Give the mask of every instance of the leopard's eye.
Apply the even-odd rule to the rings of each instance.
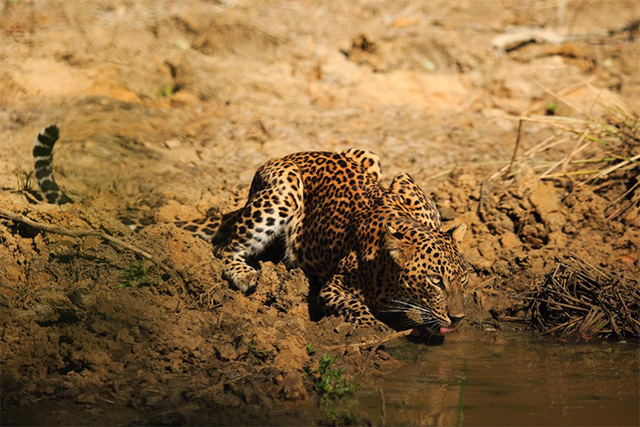
[[[429,275],[428,277],[432,284],[433,284],[444,290],[444,283],[441,276],[437,275]]]

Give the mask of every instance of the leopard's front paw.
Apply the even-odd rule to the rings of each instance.
[[[229,281],[232,286],[237,289],[246,294],[256,288],[258,281],[259,275],[257,271],[248,272],[241,275],[235,274],[227,270],[223,275],[224,278]]]

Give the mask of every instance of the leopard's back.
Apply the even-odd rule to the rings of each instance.
[[[284,158],[298,165],[301,172],[303,184],[303,210],[299,232],[291,236],[293,241],[286,243],[296,248],[296,263],[312,278],[321,281],[326,280],[351,245],[353,224],[359,213],[370,209],[384,193],[379,182],[379,162],[373,153],[363,150],[358,150],[365,165],[343,153],[315,152],[297,153]],[[374,173],[369,172],[366,166],[374,166]]]

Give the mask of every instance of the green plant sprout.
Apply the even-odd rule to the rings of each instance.
[[[309,370],[308,374],[314,378],[314,387],[322,400],[335,400],[355,393],[359,389],[359,385],[347,380],[342,369],[331,369],[336,360],[336,357],[329,357],[325,352],[319,362],[319,367],[313,370]]]
[[[306,347],[307,354],[310,356],[316,353],[316,351],[313,347],[313,345],[312,343],[308,343]]]
[[[160,277],[150,277],[148,273],[148,269],[145,264],[145,260],[137,262],[131,262],[128,268],[121,271],[120,277],[121,281],[117,287],[122,288],[138,288],[148,286],[159,286],[162,281]]]

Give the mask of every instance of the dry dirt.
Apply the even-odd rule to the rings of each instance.
[[[209,245],[172,225],[172,220],[199,218],[212,209],[227,213],[243,205],[254,170],[267,159],[302,150],[338,150],[357,146],[375,151],[382,159],[386,184],[396,173],[407,172],[436,200],[448,225],[464,221],[470,228],[462,249],[471,269],[467,320],[446,340],[494,340],[507,321],[525,317],[524,302],[512,296],[535,287],[555,267],[555,260],[571,253],[619,277],[639,278],[640,218],[636,204],[611,220],[609,210],[638,180],[627,175],[582,187],[566,177],[540,180],[540,169],[519,164],[507,174],[493,176],[512,159],[519,115],[545,115],[545,110],[571,117],[605,117],[601,101],[624,103],[637,118],[640,93],[638,28],[622,29],[639,18],[637,1],[569,1],[562,15],[558,1],[320,1],[96,1],[0,0],[0,207],[39,222],[74,229],[96,228],[148,251],[179,274],[179,281],[147,261],[150,278],[164,278],[158,286],[120,287],[123,272],[140,259],[134,253],[94,237],[74,238],[44,232],[8,219],[0,219],[0,282],[2,374],[2,424],[237,424],[296,420],[296,408],[315,406],[317,397],[304,367],[314,367],[323,351],[335,356],[351,379],[387,373],[399,365],[382,348],[347,345],[382,338],[378,331],[356,330],[334,318],[319,318],[303,272],[287,269],[275,260],[263,262],[258,290],[248,297],[232,290],[221,277],[221,265]],[[34,135],[53,122],[62,129],[55,153],[57,180],[76,202],[61,207],[34,201],[31,150]],[[508,30],[530,27],[558,28],[573,36],[563,44],[531,43],[505,52],[490,47],[493,39]],[[519,150],[522,154],[558,131],[552,124],[534,121],[523,123]],[[575,146],[571,141],[539,153],[540,160],[559,161]],[[135,234],[121,222],[122,217],[143,219],[150,224]],[[309,356],[308,343],[318,351]]]

